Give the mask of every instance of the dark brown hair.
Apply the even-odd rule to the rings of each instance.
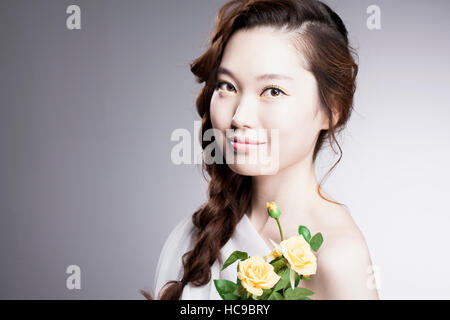
[[[333,141],[339,147],[340,157],[328,172],[335,167],[342,157],[342,151],[334,135],[343,129],[351,114],[358,70],[353,55],[357,56],[349,44],[347,29],[339,16],[324,3],[316,0],[231,0],[224,4],[217,13],[215,27],[211,36],[209,47],[205,53],[191,63],[190,68],[199,83],[205,83],[196,100],[197,111],[202,120],[201,136],[212,127],[210,116],[210,100],[215,89],[216,75],[227,42],[236,31],[261,26],[283,27],[289,32],[293,32],[293,44],[300,50],[306,60],[305,68],[313,74],[317,82],[321,106],[328,116],[329,129],[320,131],[313,155],[313,162],[327,138],[334,152]],[[168,281],[161,290],[157,299],[168,300],[179,300],[185,284],[180,280],[198,286],[206,285],[211,279],[210,268],[219,256],[221,248],[230,238],[244,213],[250,210],[252,194],[252,181],[250,176],[240,175],[234,172],[225,164],[207,164],[203,162],[202,169],[209,174],[208,201],[193,214],[192,221],[196,229],[194,248],[182,256],[184,272],[183,279]],[[322,180],[316,189],[321,198],[334,203],[341,204],[325,198],[320,192]],[[148,299],[154,299],[151,295],[141,289],[142,294]],[[200,139],[203,149],[211,142]]]

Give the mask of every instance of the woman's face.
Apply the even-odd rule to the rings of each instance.
[[[212,126],[216,130],[214,134],[219,148],[233,158],[226,158],[226,162],[232,170],[239,174],[251,176],[265,174],[273,174],[284,168],[311,157],[319,131],[328,128],[328,120],[319,106],[317,86],[314,76],[302,66],[303,55],[294,48],[288,34],[270,27],[261,27],[248,30],[240,30],[233,35],[226,46],[217,76],[217,85],[211,100],[210,109]],[[233,135],[259,144],[234,144]],[[232,140],[226,139],[227,133]]]

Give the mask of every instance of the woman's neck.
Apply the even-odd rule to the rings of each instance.
[[[273,175],[256,176],[252,177],[253,189],[252,207],[249,216],[260,225],[265,226],[269,218],[266,207],[266,203],[272,201],[276,202],[282,213],[282,220],[287,221],[293,221],[294,216],[306,220],[307,216],[311,214],[312,210],[318,199],[317,188],[318,183],[316,178],[312,161],[303,161],[282,169],[277,174]]]

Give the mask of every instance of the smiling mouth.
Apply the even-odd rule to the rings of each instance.
[[[239,152],[246,153],[250,152],[250,150],[257,148],[261,147],[260,146],[265,144],[267,142],[263,142],[249,139],[247,136],[247,138],[235,137],[237,136],[233,137],[230,137],[228,140],[232,146],[235,152]]]
[[[258,145],[265,144],[265,142],[262,142],[251,139],[248,137],[239,137],[235,136],[230,138],[231,142],[234,142],[235,144],[252,145]]]

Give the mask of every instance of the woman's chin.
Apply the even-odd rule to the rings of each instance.
[[[246,163],[242,164],[236,163],[228,163],[229,168],[234,172],[241,175],[248,176],[272,175],[273,175],[278,172],[278,168],[276,167],[273,168],[266,165],[256,164],[250,164]]]

